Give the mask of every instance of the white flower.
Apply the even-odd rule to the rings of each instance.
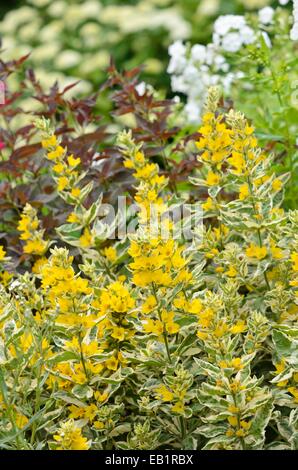
[[[298,0],[294,0],[293,3],[293,11],[294,23],[290,33],[290,36],[291,40],[295,41],[298,40]]]
[[[184,115],[188,122],[193,123],[198,123],[208,88],[213,85],[221,85],[225,91],[229,90],[236,74],[229,72],[229,65],[223,55],[219,52],[217,47],[212,43],[205,46],[198,44],[194,45],[189,52],[181,41],[177,41],[168,49],[171,56],[168,71],[171,75],[171,85],[173,91],[185,94],[187,97],[187,103],[184,108]],[[236,32],[236,39],[239,40],[239,36]],[[244,41],[240,41],[240,48],[243,42]],[[230,35],[234,35],[231,31]]]
[[[232,29],[240,30],[240,29],[246,25],[246,22],[244,17],[240,15],[223,15],[219,17],[218,18],[214,24],[214,32],[220,35],[220,36],[224,36],[226,34]]]
[[[236,32],[231,32],[224,36],[222,40],[222,47],[225,51],[234,53],[240,50],[242,46],[242,40],[240,35]]]
[[[275,12],[273,8],[269,6],[263,8],[259,11],[258,15],[260,23],[267,25],[271,23]]]
[[[291,40],[296,41],[298,40],[298,23],[295,23],[292,29],[291,28],[290,36]]]
[[[196,67],[192,64],[190,62],[185,69],[184,74],[183,74],[187,81],[191,83],[197,80],[199,80],[199,72]]]
[[[279,0],[279,3],[282,5],[287,5],[289,1],[290,0]]]
[[[255,35],[253,30],[247,24],[244,16],[238,15],[223,15],[218,18],[214,24],[213,37],[213,42],[215,46],[221,47],[224,51],[231,52],[236,52],[240,50],[243,45],[248,45],[255,41]]]
[[[187,60],[185,56],[186,54],[186,46],[180,41],[176,41],[170,46],[168,50],[169,54],[171,57],[170,62],[167,69],[168,73],[172,74],[173,73],[182,73],[187,64]]]
[[[188,120],[191,123],[197,123],[201,120],[200,119],[201,108],[197,102],[195,102],[191,101],[187,103],[184,109],[186,114],[187,114]]]
[[[206,47],[202,45],[198,44],[197,44],[193,46],[191,50],[191,56],[194,61],[204,62],[206,58]]]
[[[60,53],[55,62],[55,66],[56,65],[58,69],[64,69],[71,68],[76,66],[80,63],[81,59],[81,55],[79,52],[72,50],[65,50]]]
[[[175,75],[171,77],[171,87],[173,91],[187,94],[188,90],[188,86],[185,82],[184,78],[181,76],[175,76]]]
[[[146,90],[146,83],[143,81],[141,82],[136,86],[135,87],[136,90],[139,96],[143,96],[145,94]]]
[[[255,39],[255,35],[254,32],[249,26],[245,26],[240,32],[243,43],[246,45],[253,43]]]

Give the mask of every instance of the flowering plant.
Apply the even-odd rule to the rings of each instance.
[[[71,210],[65,222],[52,235],[40,225],[39,214],[29,203],[23,208],[18,225],[23,251],[29,258],[21,259],[18,271],[11,269],[9,247],[0,251],[1,277],[0,303],[1,413],[0,446],[4,449],[55,449],[59,450],[116,449],[297,449],[297,272],[298,268],[297,211],[282,210],[283,194],[289,175],[275,176],[271,155],[259,146],[252,124],[239,111],[223,109],[218,89],[211,88],[205,104],[203,118],[194,143],[199,164],[186,188],[173,187],[169,178],[161,173],[157,158],[161,150],[127,130],[118,134],[117,147],[123,158],[123,166],[132,173],[135,182],[134,199],[140,210],[132,216],[135,229],[124,236],[110,235],[113,228],[104,218],[102,199],[87,202],[92,186],[85,178],[81,159],[71,154],[49,120],[39,119],[35,124],[42,140],[43,156],[48,162],[57,194]],[[187,204],[188,212],[182,220],[171,216],[171,208]],[[178,228],[182,221],[191,229],[188,239]],[[197,208],[197,202],[203,207],[203,221],[194,218]]]

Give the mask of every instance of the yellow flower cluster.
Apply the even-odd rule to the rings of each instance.
[[[57,138],[54,134],[49,134],[46,139],[42,140],[42,147],[47,150],[47,158],[54,163],[53,168],[54,177],[57,184],[57,190],[61,193],[63,192],[70,196],[70,200],[73,204],[77,204],[81,194],[81,190],[79,187],[79,183],[81,176],[76,169],[80,164],[81,162],[80,158],[76,158],[72,155],[67,156],[67,150],[59,142]]]
[[[280,446],[284,439],[276,424],[279,419],[292,434],[296,433],[297,379],[297,360],[298,270],[297,211],[285,212],[281,207],[285,176],[276,177],[272,170],[271,158],[258,148],[252,125],[239,113],[217,111],[214,101],[204,115],[197,147],[201,164],[189,182],[209,192],[203,203],[203,222],[194,226],[192,240],[177,235],[177,222],[169,216],[171,204],[180,204],[179,195],[172,199],[167,194],[167,179],[160,175],[158,165],[147,158],[145,145],[134,141],[130,132],[121,133],[118,140],[126,168],[132,170],[136,181],[135,201],[141,208],[135,219],[136,231],[124,239],[114,241],[101,229],[100,199],[89,206],[84,202],[89,188],[72,195],[72,188],[78,188],[83,174],[79,169],[80,160],[69,156],[47,124],[42,124],[43,142],[59,194],[73,209],[65,224],[57,228],[55,237],[41,229],[35,208],[25,205],[18,227],[26,254],[36,255],[31,271],[25,271],[29,258],[21,259],[21,272],[2,273],[3,260],[11,271],[4,247],[0,246],[0,344],[1,384],[0,403],[1,423],[12,448],[44,448],[68,450],[144,448],[152,442],[157,447],[167,445],[170,449],[200,447],[206,449],[259,449]],[[192,187],[190,199],[197,194]],[[275,432],[267,433],[269,425]]]
[[[37,217],[37,212],[31,205],[27,203],[23,210],[18,226],[18,230],[21,234],[20,239],[25,241],[23,249],[24,253],[28,254],[32,254],[36,255],[41,256],[46,252],[49,245],[43,238],[44,230],[39,229],[40,222]]]

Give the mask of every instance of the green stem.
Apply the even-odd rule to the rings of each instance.
[[[172,360],[169,348],[168,340],[166,331],[163,330],[163,336],[165,344],[167,355],[168,359],[170,364],[172,364]],[[154,295],[157,305],[157,310],[159,318],[159,319],[162,323],[162,318],[160,310],[159,303],[157,295],[156,290],[154,283],[153,282],[152,287]]]

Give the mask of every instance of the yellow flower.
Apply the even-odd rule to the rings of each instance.
[[[79,197],[81,193],[81,190],[78,188],[72,188],[71,192],[71,196],[75,198]]]
[[[58,430],[58,434],[53,436],[55,440],[58,444],[57,450],[87,450],[90,448],[90,444],[85,437],[83,437],[81,429],[71,418],[70,420],[62,424]]]
[[[68,222],[73,223],[78,223],[80,221],[78,217],[75,213],[71,212],[73,213],[70,213],[67,219]]]
[[[156,395],[156,396],[158,399],[162,399],[164,401],[172,401],[174,397],[174,395],[165,385],[161,385],[155,389]]]
[[[220,175],[213,173],[215,172],[209,171],[207,175],[206,182],[207,185],[210,186],[214,186],[219,184],[220,180]]]
[[[28,240],[24,246],[24,253],[30,254],[43,255],[45,252],[47,247],[47,243],[45,241],[36,239],[37,240]]]
[[[224,273],[229,277],[236,277],[237,275],[237,271],[235,267],[231,265],[230,265],[229,269]]]
[[[179,324],[178,324],[174,322],[168,322],[170,323],[166,323],[166,329],[169,334],[175,334],[179,331],[180,327]]]
[[[28,423],[29,419],[24,415],[20,413],[17,413],[15,417],[15,421],[16,425],[19,429],[21,429]]]
[[[236,174],[242,174],[245,168],[245,160],[242,154],[236,151],[232,151],[232,156],[227,159],[228,163],[236,169],[234,170]]]
[[[296,403],[298,403],[298,388],[296,387],[289,387],[288,390],[289,393],[290,391],[291,395],[293,395],[295,402]]]
[[[264,259],[267,255],[267,248],[265,247],[260,247],[252,243],[247,247],[246,251],[246,255],[251,258],[256,258],[259,260],[260,260]]]
[[[231,362],[231,366],[236,369],[239,370],[241,370],[243,368],[243,364],[242,363],[241,358],[233,358]]]
[[[276,245],[274,241],[271,241],[270,244],[270,250],[273,258],[276,259],[282,259],[284,256],[284,254],[282,250],[278,247]]]
[[[228,419],[229,424],[234,427],[236,427],[238,425],[238,421],[236,416],[229,416]]]
[[[118,367],[118,359],[117,359],[113,356],[106,360],[105,362],[105,366],[110,370],[116,371]]]
[[[104,423],[101,421],[95,421],[93,424],[94,428],[98,430],[100,430],[104,428]]]
[[[251,426],[251,422],[248,422],[244,420],[240,420],[240,425],[244,430],[248,430]]]
[[[110,261],[113,262],[117,259],[117,252],[115,248],[111,246],[109,247],[104,248],[103,252],[105,257]]]
[[[293,264],[293,269],[294,271],[298,271],[298,252],[296,252],[291,254],[291,260]]]
[[[43,257],[38,259],[37,259],[32,267],[32,272],[36,274],[40,274],[43,267],[47,262],[47,258]]]
[[[242,320],[238,320],[237,323],[230,328],[230,332],[233,334],[238,334],[244,332],[246,330],[246,326],[244,321]]]
[[[283,185],[282,186],[282,181],[280,179],[276,178],[277,179],[274,179],[272,183],[272,187],[274,191],[280,191]]]
[[[53,166],[53,171],[58,174],[60,174],[64,172],[65,168],[63,164],[63,163],[60,162],[58,163],[57,164]]]
[[[142,312],[146,314],[152,311],[156,306],[157,305],[155,297],[153,295],[149,295],[151,296],[148,296],[145,302],[143,303],[142,308]]]
[[[3,261],[6,256],[6,252],[3,247],[4,246],[0,245],[0,261]]]
[[[125,337],[125,332],[124,328],[120,327],[113,327],[113,331],[111,335],[111,336],[119,341],[123,341]]]
[[[197,332],[197,337],[200,339],[204,340],[208,337],[208,333],[200,331]]]
[[[246,199],[249,195],[249,186],[246,182],[245,184],[241,185],[239,189],[239,199],[242,200]]]
[[[57,139],[55,135],[53,135],[47,139],[43,140],[42,141],[42,147],[46,149],[50,147],[55,147],[57,144]]]
[[[203,306],[202,302],[199,298],[195,298],[189,303],[188,308],[189,313],[196,314],[200,314],[203,308]]]
[[[93,238],[91,234],[89,229],[87,228],[85,228],[84,231],[79,240],[80,240],[80,246],[84,248],[89,248],[92,246],[93,242]]]
[[[64,176],[62,176],[58,178],[58,182],[57,189],[58,191],[62,191],[68,186],[69,182],[68,178]]]
[[[211,210],[215,208],[215,206],[211,198],[209,197],[208,197],[206,202],[202,204],[202,208],[207,211]]]
[[[183,402],[179,401],[173,406],[172,406],[171,410],[176,413],[181,414],[184,412],[184,406]]]
[[[67,160],[69,164],[71,167],[75,167],[81,163],[81,162],[80,158],[75,158],[73,157],[75,156],[72,155],[68,156]]]
[[[236,406],[231,404],[230,406],[229,404],[228,411],[234,414],[238,413],[239,412],[239,408]]]
[[[51,160],[56,161],[60,159],[64,156],[65,152],[65,150],[62,146],[58,145],[55,150],[52,151],[47,154],[47,158]]]
[[[286,362],[284,360],[280,360],[282,361],[276,364],[275,365],[276,371],[276,375],[278,375],[285,370],[286,366]]]

